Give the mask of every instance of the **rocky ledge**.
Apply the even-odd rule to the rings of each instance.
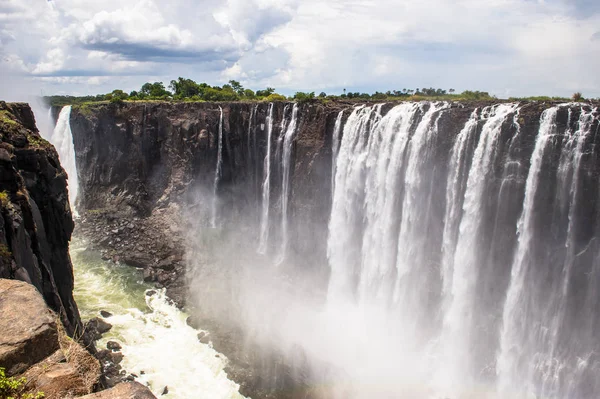
[[[100,362],[78,343],[67,335],[58,316],[46,306],[44,299],[32,285],[16,280],[0,279],[0,365],[6,378],[10,378],[14,381],[20,381],[16,394],[32,394],[43,393],[45,399],[59,399],[70,397],[127,399],[136,398],[144,399],[156,398],[147,388],[137,383],[123,383],[103,392],[91,394],[100,387],[101,371]]]

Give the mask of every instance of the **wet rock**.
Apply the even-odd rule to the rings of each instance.
[[[113,314],[112,313],[107,311],[101,310],[100,313],[103,318],[107,318],[113,316]]]
[[[164,395],[168,394],[169,392],[168,386],[165,386],[161,394],[161,396]]]
[[[97,351],[96,356],[97,359],[101,361],[107,361],[109,360],[108,357],[111,352],[111,351],[106,349],[102,349],[102,350]]]
[[[150,290],[146,291],[145,295],[148,296],[152,296],[157,294],[157,291],[153,290]]]
[[[113,351],[120,351],[122,348],[120,344],[118,342],[114,341],[108,341],[107,344],[107,349]]]
[[[120,364],[122,361],[124,357],[124,355],[120,352],[111,352],[110,354],[109,352],[108,358],[110,358],[110,361],[115,364]]]
[[[100,339],[104,333],[108,332],[113,326],[109,323],[100,318],[95,317],[84,324],[84,329],[85,333],[91,336],[95,340]]]
[[[198,341],[204,344],[208,344],[210,341],[209,333],[205,332],[201,332],[197,334],[198,340]]]

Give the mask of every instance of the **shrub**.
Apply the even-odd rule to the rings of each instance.
[[[7,207],[10,201],[7,191],[3,191],[1,192],[0,193],[0,203],[3,207]]]
[[[581,92],[575,92],[572,96],[572,100],[578,102],[583,100],[583,97]]]
[[[0,368],[0,399],[40,399],[45,397],[44,393],[40,392],[33,394],[29,393],[25,393],[26,378],[21,378],[7,377],[4,368]]]
[[[0,257],[5,258],[10,258],[12,257],[12,253],[11,252],[5,244],[0,244]]]
[[[276,93],[272,93],[274,94],[271,94],[265,98],[263,99],[268,102],[287,101],[287,98],[284,96]]]

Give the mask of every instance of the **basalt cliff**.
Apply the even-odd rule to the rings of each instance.
[[[199,325],[211,332],[209,340],[232,360],[232,376],[243,385],[241,391],[254,397],[309,397],[329,394],[315,392],[313,387],[335,386],[341,379],[355,385],[348,392],[370,384],[342,354],[350,346],[362,365],[386,365],[379,354],[393,351],[413,379],[439,388],[443,395],[460,396],[469,384],[481,383],[506,396],[516,389],[540,396],[589,397],[600,392],[597,377],[600,348],[597,343],[600,260],[599,112],[597,103],[462,103],[440,102],[357,104],[331,103],[124,103],[74,106],[70,119],[78,170],[83,232],[104,250],[105,257],[144,268],[145,279],[167,287],[172,298],[181,304],[191,297]],[[343,325],[329,326],[327,320],[300,323],[307,306],[334,312],[353,305],[357,330],[364,332],[366,344],[344,341],[348,335]],[[326,349],[305,338],[322,329],[324,334],[339,331]],[[386,315],[383,324],[363,311],[374,308]]]
[[[36,128],[34,115],[27,104],[0,102],[0,194],[2,218],[0,225],[0,278],[21,280],[34,285],[52,310],[58,313],[64,326],[70,334],[82,329],[77,306],[73,298],[73,271],[68,249],[74,225],[67,195],[67,176],[60,164],[58,156],[53,146],[43,139]]]

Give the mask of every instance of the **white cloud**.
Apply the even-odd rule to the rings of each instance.
[[[589,96],[600,96],[600,77],[596,72],[600,67],[600,8],[591,0],[548,0],[544,1],[502,0],[225,0],[177,0],[166,2],[155,0],[67,0],[27,3],[20,0],[4,0],[0,6],[0,71],[4,74],[33,74],[50,78],[36,82],[79,92],[83,89],[109,91],[116,87],[131,90],[152,79],[166,81],[181,76],[214,84],[235,79],[252,88],[271,86],[290,93],[295,90],[336,91],[347,90],[368,91],[433,86],[446,88],[487,90],[499,94],[527,95],[532,94],[567,95],[578,90]],[[92,78],[100,86],[89,86]]]

